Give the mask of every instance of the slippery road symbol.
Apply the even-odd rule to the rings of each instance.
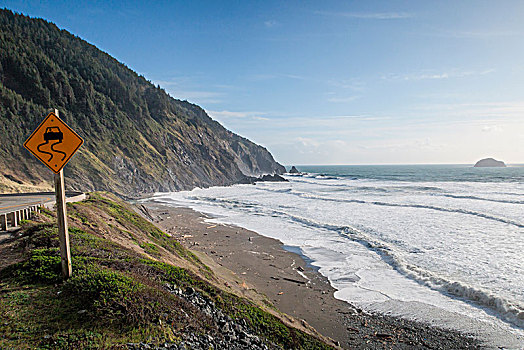
[[[80,147],[84,141],[65,123],[54,113],[50,113],[33,132],[29,138],[25,141],[24,146],[27,149],[38,159],[54,172],[59,173],[66,164]]]
[[[63,155],[62,161],[66,158],[67,154],[66,153],[56,149],[53,147],[63,142],[63,133],[61,132],[59,127],[47,127],[43,137],[45,141],[37,146],[37,150],[42,153],[50,155],[48,162],[52,160],[53,156],[53,153],[42,150],[41,147],[47,145],[51,141],[58,141],[51,144],[50,148],[52,152],[58,153]]]

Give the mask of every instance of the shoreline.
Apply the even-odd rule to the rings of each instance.
[[[480,341],[470,336],[454,331],[435,327],[428,324],[380,314],[371,314],[334,297],[335,290],[330,284],[326,277],[322,276],[315,267],[310,265],[297,247],[285,247],[280,241],[234,225],[204,222],[212,217],[181,205],[177,207],[150,201],[141,203],[146,207],[151,215],[149,219],[188,248],[206,256],[217,264],[220,269],[228,269],[237,279],[238,287],[247,291],[255,291],[263,296],[279,310],[299,320],[303,320],[321,334],[334,340],[344,348],[386,348],[390,349],[425,348],[454,348],[471,349],[481,347]],[[215,273],[221,274],[225,273],[215,268]]]

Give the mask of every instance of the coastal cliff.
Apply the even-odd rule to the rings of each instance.
[[[51,188],[52,174],[21,145],[49,111],[50,107],[59,109],[60,117],[84,138],[85,143],[65,168],[65,173],[68,189],[88,191],[95,190],[108,190],[125,197],[133,197],[148,193],[233,184],[247,176],[284,173],[286,169],[274,160],[268,150],[226,129],[208,116],[202,108],[194,104],[173,98],[164,91],[96,47],[44,20],[31,18],[0,9],[0,129],[0,192],[28,191]]]

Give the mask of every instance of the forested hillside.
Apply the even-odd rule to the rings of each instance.
[[[0,10],[0,192],[5,192],[46,188],[51,187],[52,173],[24,149],[22,144],[52,107],[59,109],[61,118],[85,139],[85,143],[65,168],[67,189],[90,190],[109,190],[128,197],[150,192],[188,189],[198,186],[226,185],[236,182],[245,175],[259,175],[265,173],[280,173],[285,170],[266,149],[227,130],[211,118],[199,106],[172,98],[168,94],[94,46],[42,19],[34,19],[5,10]]]

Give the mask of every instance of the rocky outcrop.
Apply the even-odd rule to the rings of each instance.
[[[237,184],[255,184],[258,182],[288,182],[288,180],[277,174],[273,174],[273,175],[266,174],[259,177],[246,176],[237,182]]]
[[[265,350],[278,348],[275,344],[269,343],[267,344],[263,341],[250,330],[246,321],[242,319],[238,320],[234,320],[222,312],[211,299],[197,292],[190,287],[183,290],[175,285],[166,284],[165,287],[167,291],[184,299],[197,308],[207,316],[211,318],[216,325],[218,325],[220,332],[220,337],[213,338],[209,335],[188,333],[183,335],[181,343],[167,343],[158,348],[155,344],[139,343],[135,343],[127,344],[129,350],[134,350],[155,349],[159,348],[172,350],[193,349],[227,349],[236,350],[244,349]]]
[[[272,174],[274,175],[264,175],[260,177],[258,181],[267,182],[288,182],[288,180],[277,174]]]
[[[293,167],[290,169],[288,173],[291,174],[300,174],[300,173],[296,168],[295,166],[291,166]]]
[[[481,160],[480,160],[473,166],[476,167],[506,167],[505,163],[503,161],[499,161],[492,158],[486,158]]]

